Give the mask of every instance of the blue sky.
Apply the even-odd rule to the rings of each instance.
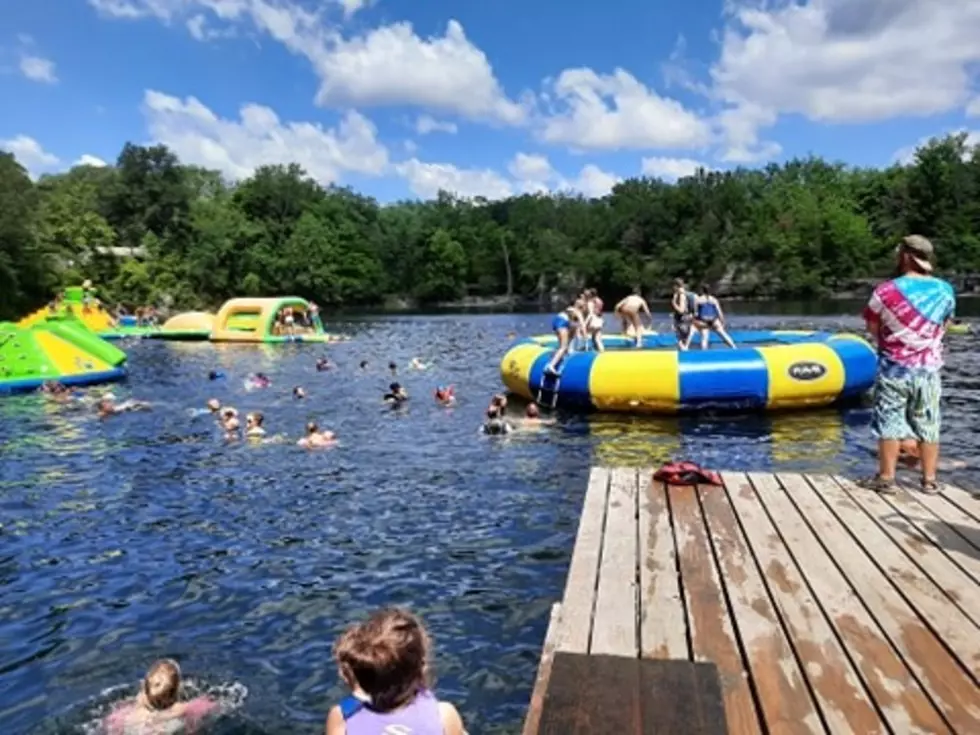
[[[980,3],[937,3],[933,0],[622,0],[605,4],[554,0],[475,2],[387,0],[33,0],[7,4],[0,22],[0,146],[14,153],[34,175],[66,169],[77,162],[114,161],[124,141],[167,143],[183,160],[221,170],[232,179],[245,176],[258,165],[296,160],[321,182],[350,185],[382,200],[431,196],[440,188],[493,198],[521,192],[569,189],[600,196],[620,179],[645,173],[671,179],[695,169],[749,166],[811,153],[857,165],[887,165],[929,136],[980,127]]]

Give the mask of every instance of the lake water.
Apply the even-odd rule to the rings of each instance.
[[[766,416],[661,419],[624,416],[564,417],[548,432],[503,438],[481,436],[477,431],[489,396],[500,389],[498,365],[512,331],[524,335],[548,331],[546,315],[374,317],[330,325],[354,338],[337,346],[229,346],[151,342],[128,344],[132,377],[116,394],[152,401],[154,410],[98,421],[90,411],[55,405],[36,395],[3,399],[0,406],[0,715],[4,734],[82,732],[112,700],[130,691],[153,658],[172,655],[200,686],[244,699],[242,707],[215,731],[230,733],[316,733],[330,704],[343,694],[331,658],[331,644],[345,624],[384,604],[406,604],[423,615],[435,641],[439,695],[458,703],[472,734],[518,732],[532,685],[550,605],[560,599],[590,465],[652,465],[683,456],[717,469],[773,469],[864,473],[873,469],[867,409]],[[980,394],[975,337],[950,337],[946,389],[946,454],[980,463],[980,416],[973,409]],[[209,417],[193,415],[212,396],[246,410],[262,410],[270,433],[285,432],[290,443],[258,446],[224,444]],[[856,318],[735,316],[734,328],[858,329]],[[331,451],[308,453],[293,444],[310,418],[339,432],[342,444]],[[414,397],[406,411],[391,412],[378,404],[389,383],[388,360],[401,366],[399,379]],[[435,407],[430,392],[440,383],[456,384],[461,404],[451,411]],[[252,370],[268,373],[273,387],[248,393],[242,379]],[[334,371],[316,374],[313,362],[326,351],[338,365]],[[422,373],[404,369],[415,355],[435,365]],[[292,386],[303,385],[309,398],[293,401]],[[229,376],[212,384],[205,375],[214,368]]]

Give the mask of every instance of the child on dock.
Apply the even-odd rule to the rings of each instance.
[[[395,608],[378,611],[365,621],[348,628],[335,643],[334,652],[340,674],[353,693],[329,711],[326,726],[326,735],[383,735],[396,732],[417,735],[466,735],[460,715],[452,704],[438,701],[430,690],[429,671],[430,641],[421,621],[409,612]]]

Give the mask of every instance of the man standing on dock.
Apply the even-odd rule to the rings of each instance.
[[[942,350],[946,328],[955,311],[955,293],[950,284],[933,276],[933,244],[920,235],[908,235],[897,248],[898,276],[877,286],[864,312],[868,330],[878,347],[878,372],[875,385],[872,428],[878,440],[879,472],[861,485],[879,492],[895,492],[895,475],[902,442],[911,438],[917,440],[922,472],[922,490],[931,494],[939,491],[936,475],[939,453]]]

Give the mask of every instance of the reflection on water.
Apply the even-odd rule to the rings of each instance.
[[[61,733],[91,722],[116,686],[128,691],[155,657],[175,656],[188,674],[208,682],[236,682],[249,692],[240,711],[222,727],[229,733],[320,733],[326,708],[343,693],[329,657],[332,640],[349,621],[382,604],[409,604],[426,618],[436,643],[439,692],[459,705],[473,733],[513,733],[522,721],[551,604],[561,595],[588,471],[592,464],[648,466],[683,457],[712,468],[864,472],[873,468],[867,408],[794,414],[684,417],[562,416],[554,429],[506,437],[485,437],[477,433],[489,395],[499,390],[498,364],[512,333],[546,333],[550,319],[543,315],[368,318],[332,325],[355,339],[335,346],[130,343],[132,379],[112,392],[153,402],[153,410],[99,421],[88,406],[61,406],[34,395],[0,401],[0,720],[3,733]],[[976,412],[980,378],[972,365],[975,337],[951,338],[946,398],[947,452],[978,462]],[[225,444],[202,408],[209,397],[265,414],[267,429],[290,438],[280,445]],[[735,318],[735,328],[858,328],[857,320]],[[303,452],[293,444],[309,419],[340,433],[340,446],[328,452]],[[398,378],[413,397],[405,410],[395,412],[381,405],[391,359],[400,366]],[[456,384],[460,405],[449,411],[436,406],[430,394],[438,384]],[[269,374],[273,387],[247,393],[241,381],[255,370]],[[338,369],[316,374],[315,359],[328,353]],[[415,356],[434,366],[424,372],[406,369]],[[293,400],[292,386],[303,385],[309,398]],[[207,381],[209,370],[225,371],[225,380]]]

